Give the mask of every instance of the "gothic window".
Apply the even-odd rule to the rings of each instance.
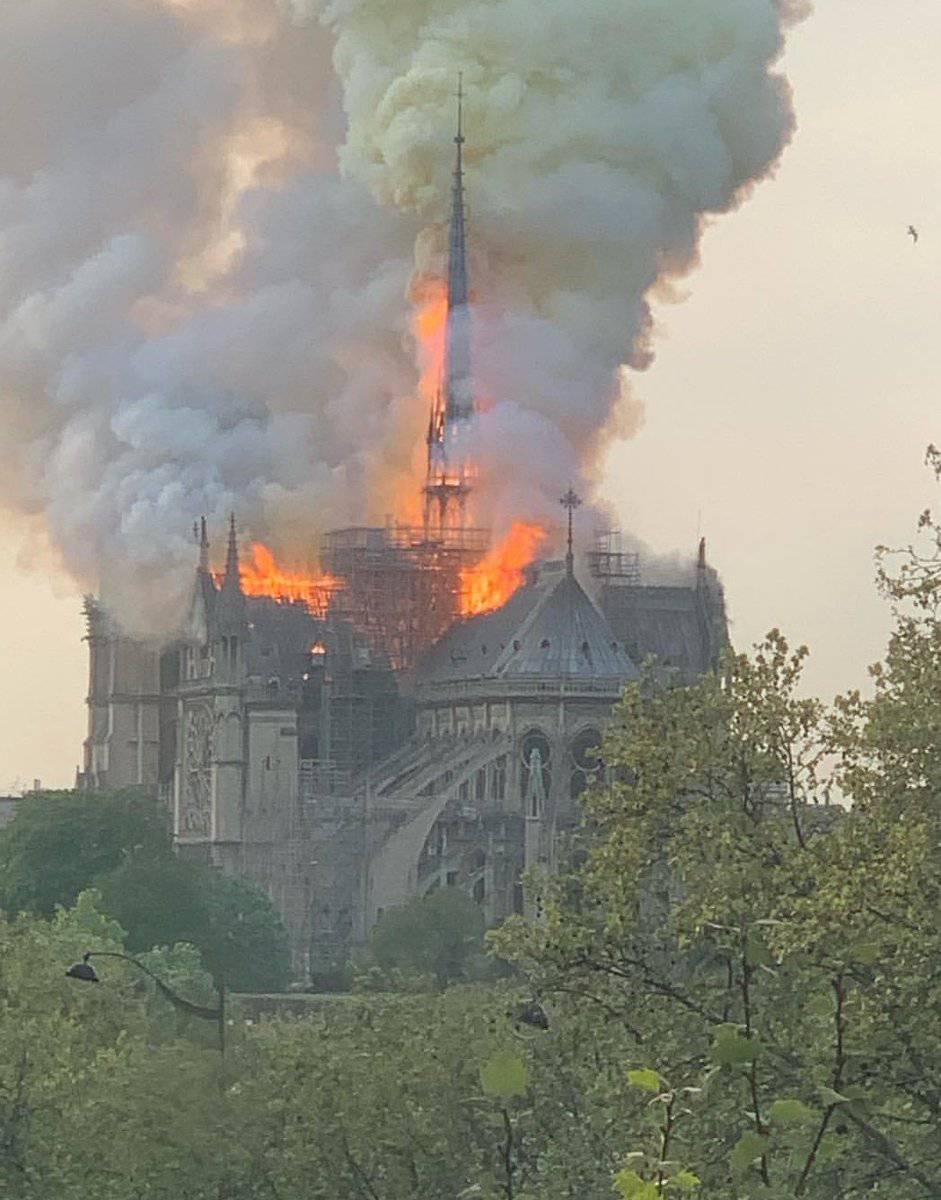
[[[476,772],[475,781],[475,802],[483,802],[486,797],[486,768],[481,768]]]
[[[486,893],[486,886],[484,877],[482,876],[474,883],[473,890],[473,898],[478,904],[483,903]]]
[[[527,801],[527,815],[534,816],[540,815],[538,809],[540,797],[548,797],[551,787],[552,768],[550,743],[546,735],[540,730],[531,730],[523,739],[521,751],[522,762],[521,779],[522,798]]]
[[[599,777],[603,769],[599,754],[601,735],[598,729],[589,727],[580,731],[573,740],[571,750],[572,770],[570,780],[570,796],[572,800],[577,800],[589,785]]]
[[[180,830],[182,834],[207,835],[210,831],[211,807],[212,719],[211,711],[205,705],[188,709],[185,717],[183,779],[180,818]]]

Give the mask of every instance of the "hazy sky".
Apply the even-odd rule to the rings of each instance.
[[[698,529],[707,536],[710,559],[724,577],[735,645],[746,646],[775,624],[813,649],[807,685],[825,696],[866,681],[866,665],[882,654],[889,617],[872,584],[872,546],[908,540],[919,512],[938,495],[922,463],[926,443],[941,440],[941,410],[935,389],[941,376],[941,342],[935,329],[941,252],[941,148],[938,117],[937,47],[941,42],[941,10],[936,1],[819,0],[815,14],[793,33],[785,67],[795,91],[799,128],[775,180],[763,183],[742,210],[718,221],[705,237],[701,268],[688,281],[683,302],[658,307],[657,363],[634,382],[648,414],[641,434],[610,453],[606,489],[628,527],[658,550],[694,550]],[[79,594],[52,568],[33,530],[7,521],[0,556],[0,792],[39,776],[46,785],[69,785],[80,757],[87,669]],[[921,229],[915,248],[904,232],[910,221]]]

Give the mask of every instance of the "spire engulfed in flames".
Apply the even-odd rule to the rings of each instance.
[[[467,555],[468,535],[481,532],[472,528],[474,485],[478,475],[470,435],[479,412],[471,363],[471,331],[465,237],[463,165],[462,89],[459,84],[457,147],[449,228],[448,278],[426,274],[412,280],[411,296],[414,309],[411,325],[419,368],[418,395],[430,415],[426,438],[427,454],[425,478],[413,480],[414,496],[424,495],[424,519],[416,545],[430,555],[423,569],[439,570],[443,561],[453,576],[446,584],[451,615],[464,618],[501,608],[525,581],[526,570],[546,543],[548,530],[536,522],[516,520],[504,538],[478,561]],[[257,541],[252,546],[251,561],[241,568],[242,587],[247,594],[305,603],[318,614],[327,614],[332,598],[349,583],[322,573],[284,569],[267,546]],[[399,531],[410,532],[412,506],[408,498],[398,505]]]

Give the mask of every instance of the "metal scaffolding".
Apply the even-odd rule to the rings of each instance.
[[[481,560],[489,545],[489,532],[478,528],[459,528],[429,539],[422,527],[395,525],[384,527],[355,527],[331,531],[324,539],[321,555],[323,568],[342,585],[331,595],[330,614],[351,623],[377,652],[387,654],[394,670],[406,670],[413,666],[424,651],[461,615],[462,574]]]

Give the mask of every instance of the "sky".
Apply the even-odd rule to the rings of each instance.
[[[936,48],[941,38],[941,8],[924,0],[889,7],[883,0],[820,0],[813,15],[793,32],[783,67],[794,89],[798,129],[774,179],[762,183],[739,211],[717,221],[704,238],[701,266],[683,283],[680,302],[657,302],[656,363],[632,382],[647,414],[639,435],[610,449],[603,490],[622,522],[659,552],[694,550],[700,532],[724,581],[734,644],[745,649],[772,626],[812,648],[805,686],[825,698],[867,682],[866,667],[883,652],[891,617],[873,585],[873,546],[906,543],[920,511],[938,498],[923,461],[926,444],[941,441],[937,382],[941,377],[941,341],[935,332],[937,279],[941,276],[941,150],[937,114]],[[80,760],[87,672],[80,593],[58,570],[38,527],[8,516],[0,528],[0,794],[28,785],[69,786]],[[905,234],[910,222],[921,231],[917,247]]]

